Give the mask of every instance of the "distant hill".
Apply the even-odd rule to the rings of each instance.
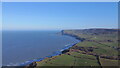
[[[120,31],[119,29],[76,29],[72,30],[62,30],[62,33],[68,33],[73,32],[77,34],[89,34],[94,35],[103,34],[107,34],[118,33],[118,31]]]

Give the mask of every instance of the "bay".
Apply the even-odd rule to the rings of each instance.
[[[12,65],[12,66],[25,62],[29,60],[37,59],[38,58],[42,58],[46,56],[50,55],[57,51],[58,51],[63,48],[66,46],[64,45],[66,45],[78,42],[78,40],[74,38],[69,36],[57,34],[61,31],[49,31],[45,30],[47,31],[3,31],[2,34],[2,62],[3,66],[8,65]]]

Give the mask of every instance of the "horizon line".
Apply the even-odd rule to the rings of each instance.
[[[0,28],[0,31],[40,31],[43,30],[41,31],[46,30],[50,30],[48,31],[55,30],[73,30],[86,29],[120,29],[120,28],[75,28],[71,29],[3,29],[1,30]]]

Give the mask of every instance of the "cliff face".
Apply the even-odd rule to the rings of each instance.
[[[74,37],[79,40],[84,41],[86,39],[81,37],[80,38],[77,34],[79,33],[77,31],[71,30],[63,30],[61,31],[62,35],[68,35]],[[77,32],[77,33],[76,34],[76,32]]]

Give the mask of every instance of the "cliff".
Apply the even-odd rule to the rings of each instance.
[[[62,52],[63,53],[57,56],[54,56],[50,58],[47,58],[39,62],[35,62],[37,63],[37,66],[72,66],[70,67],[77,66],[98,66],[102,67],[107,66],[117,66],[115,67],[119,66],[116,64],[118,64],[118,60],[120,60],[119,56],[118,58],[119,53],[118,52],[120,49],[118,45],[119,41],[118,37],[118,33],[120,32],[118,29],[78,29],[74,30],[63,30],[61,31],[62,35],[67,35],[75,37],[77,39],[81,40],[83,41],[76,44],[68,49]]]

